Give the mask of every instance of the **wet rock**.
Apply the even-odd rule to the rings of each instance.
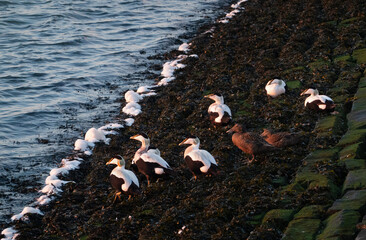
[[[366,129],[359,129],[355,130],[350,130],[344,135],[343,136],[338,143],[337,146],[343,147],[349,145],[361,142],[364,142],[366,138]]]
[[[365,189],[366,187],[366,169],[361,169],[357,170],[354,170],[349,172],[344,182],[343,188],[343,192],[347,192],[345,191],[350,190]]]
[[[325,227],[325,228],[321,234],[316,237],[317,240],[329,239],[334,237],[342,239],[353,239],[353,238],[355,234],[356,225],[359,221],[360,215],[358,212],[354,211],[347,210],[343,210],[334,214],[329,217],[324,221]]]
[[[328,210],[327,212],[328,214],[332,214],[335,212],[342,210],[352,210],[360,212],[364,212],[366,205],[366,190],[350,190],[346,192],[341,199],[337,199],[333,204]]]
[[[265,225],[270,225],[268,226],[274,225],[279,227],[282,228],[288,224],[293,217],[295,210],[287,209],[272,209],[274,210],[270,210],[264,217],[262,221],[262,224]]]
[[[344,147],[339,153],[340,160],[350,159],[359,158],[364,158],[366,153],[364,152],[365,147],[363,142],[360,142]]]
[[[352,57],[356,60],[358,64],[366,64],[366,48],[362,48],[364,49],[358,49],[353,51]]]
[[[362,230],[361,230],[355,239],[356,240],[361,240],[366,239],[366,229]]]
[[[305,218],[314,219],[318,219],[322,217],[325,212],[325,206],[319,205],[310,205],[301,209],[294,217],[295,220]]]
[[[353,170],[364,169],[366,168],[366,160],[364,159],[346,159],[344,162],[346,167],[349,171]]]
[[[284,233],[282,240],[290,240],[294,239],[299,240],[309,240],[314,239],[314,238],[318,231],[321,225],[321,220],[319,219],[297,219],[290,222]]]

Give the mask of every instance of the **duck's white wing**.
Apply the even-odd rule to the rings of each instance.
[[[121,187],[123,191],[127,191],[130,186],[132,182],[132,178],[125,172],[127,170],[124,170],[120,167],[116,167],[112,170],[111,175],[117,176],[116,177],[124,180],[124,182]]]
[[[305,107],[308,103],[310,103],[316,100],[319,100],[318,95],[316,96],[311,96],[307,97],[304,103]]]
[[[324,103],[327,101],[329,101],[333,102],[333,100],[329,97],[325,95],[320,95],[318,96],[320,100]]]
[[[200,161],[206,166],[210,166],[211,164],[212,163],[216,165],[217,165],[216,161],[215,160],[211,154],[205,150],[200,149],[198,150],[194,150],[192,151],[187,155],[191,157],[193,161]]]
[[[232,116],[230,108],[225,104],[222,104],[222,109],[227,112],[229,112],[227,113],[231,116],[230,117]]]
[[[124,171],[127,176],[128,174],[128,176],[132,181],[134,183],[139,187],[139,183],[138,179],[134,173],[132,171],[125,169]]]
[[[230,117],[232,116],[230,108],[225,104],[212,104],[209,108],[208,112],[211,113],[218,113],[219,116],[216,118],[215,119],[216,122],[220,122],[226,111],[230,116]]]
[[[162,158],[158,155],[155,154],[151,152],[148,152],[143,154],[139,157],[144,161],[147,162],[156,163],[165,168],[171,168],[167,162]]]

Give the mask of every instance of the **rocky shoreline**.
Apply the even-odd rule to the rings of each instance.
[[[182,61],[187,67],[176,71],[176,79],[166,86],[156,89],[157,95],[146,98],[141,102],[143,112],[135,118],[135,122],[131,127],[119,130],[119,135],[113,136],[109,145],[97,144],[91,158],[86,158],[80,169],[69,175],[67,179],[76,182],[65,185],[63,196],[42,209],[44,216],[30,214],[27,221],[17,221],[16,228],[21,235],[16,239],[296,239],[353,239],[357,236],[365,236],[366,198],[366,130],[366,3],[362,1],[271,1],[251,0],[241,4],[246,8],[226,24],[215,24],[215,30],[210,34],[202,34],[213,26],[203,26],[197,37],[192,40],[191,52],[200,58],[188,58]],[[161,180],[148,186],[145,178],[138,174],[142,187],[142,194],[130,200],[125,199],[112,205],[114,193],[109,183],[110,168],[104,165],[111,156],[119,154],[125,158],[128,168],[138,145],[128,138],[140,132],[146,132],[150,137],[152,144],[159,148],[163,157],[176,172],[176,176],[166,180]],[[231,139],[224,128],[215,128],[209,124],[207,109],[211,102],[203,97],[210,93],[221,93],[232,110],[234,122],[245,124],[249,130],[259,132],[268,127],[280,131],[302,132],[302,143],[274,153],[259,155],[254,163],[248,164],[248,156],[232,145]],[[183,159],[184,147],[177,146],[187,135],[196,135],[201,139],[201,147],[214,155],[220,167],[221,174],[213,177],[202,177],[193,182]],[[311,86],[334,99],[339,114],[315,113],[304,109],[301,91]],[[275,99],[267,99],[264,88],[267,81],[276,77],[286,79],[289,89],[287,94]],[[163,56],[167,59],[175,58],[180,52],[174,51]]]

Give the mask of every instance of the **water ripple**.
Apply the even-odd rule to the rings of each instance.
[[[210,21],[206,16],[217,14],[218,3],[226,0],[174,0],[168,1],[148,0],[126,0],[114,1],[77,0],[73,1],[65,0],[28,0],[10,1],[0,0],[0,129],[0,170],[3,169],[0,179],[0,191],[6,193],[0,196],[0,224],[7,220],[4,216],[18,212],[37,193],[23,194],[16,194],[17,184],[5,184],[6,179],[11,179],[17,176],[34,184],[36,175],[39,184],[44,181],[41,177],[72,149],[73,141],[89,128],[102,125],[113,115],[118,115],[119,109],[118,100],[121,92],[131,87],[153,81],[142,74],[154,60],[147,60],[147,56],[165,52],[178,46],[177,36],[185,32],[187,28],[194,30],[198,20]],[[36,139],[47,139],[50,144],[42,144]]]

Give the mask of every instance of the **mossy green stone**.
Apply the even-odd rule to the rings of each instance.
[[[337,158],[337,155],[340,149],[338,148],[331,148],[329,149],[324,149],[316,150],[311,153],[307,156],[305,160],[308,159],[331,159],[333,160]]]
[[[343,136],[338,143],[337,146],[341,147],[345,147],[345,146],[360,142],[364,142],[366,138],[366,129],[358,129],[356,130],[350,130],[344,135]]]
[[[365,64],[366,62],[366,48],[361,49],[355,50],[354,49],[352,56],[356,60],[358,64]]]
[[[345,193],[341,199],[337,199],[333,204],[328,210],[328,214],[332,214],[335,212],[343,210],[352,210],[362,212],[364,212],[366,205],[366,190],[350,190]]]
[[[297,182],[304,186],[304,183],[307,187],[311,182],[315,181],[320,182],[325,182],[327,181],[327,177],[326,176],[316,172],[316,171],[311,169],[311,167],[307,167],[309,166],[305,167],[302,167],[298,172],[295,177],[295,182]]]
[[[355,95],[356,99],[362,99],[366,98],[366,89],[364,86],[363,88],[359,88],[356,93]],[[357,100],[356,101],[357,103]]]
[[[281,225],[286,224],[291,220],[292,220],[294,213],[295,215],[295,210],[289,209],[274,209],[267,212],[262,221],[262,224],[273,223],[277,223]]]
[[[338,56],[334,58],[334,63],[344,62],[347,61],[351,61],[352,59],[351,55],[340,55],[342,56]]]
[[[366,77],[362,77],[359,82],[359,84],[358,88],[366,88]]]
[[[298,219],[290,222],[286,230],[282,239],[283,240],[313,240],[321,224],[321,220],[319,219]]]
[[[339,154],[340,160],[350,159],[359,158],[364,158],[365,156],[365,154],[364,143],[360,142],[345,147],[341,150]]]
[[[340,190],[327,176],[313,171],[310,167],[303,167],[297,174],[294,181],[298,183],[308,190],[316,190],[325,189],[329,191],[331,198],[335,199],[337,196]]]
[[[366,160],[364,159],[346,159],[344,162],[347,169],[348,170],[350,171],[353,170],[365,169],[366,167]]]
[[[289,89],[293,89],[300,88],[301,86],[301,82],[299,81],[287,81],[286,84]]]
[[[349,172],[344,182],[343,187],[343,192],[349,190],[366,189],[366,169],[360,169],[358,170],[354,170]]]
[[[324,223],[326,226],[322,233],[316,237],[317,240],[330,239],[328,238],[335,237],[341,237],[341,239],[352,239],[353,235],[355,234],[356,226],[360,218],[360,214],[358,212],[350,210],[342,210],[332,215],[325,220]]]
[[[313,219],[321,218],[324,215],[325,211],[325,206],[319,205],[312,205],[304,207],[296,214],[295,213],[294,219],[308,218]]]
[[[283,190],[283,192],[295,192],[293,193],[297,192],[296,193],[300,192],[304,192],[306,190],[297,182],[293,182],[295,183],[291,183],[291,184],[286,186]]]
[[[349,129],[366,129],[366,108],[364,107],[363,107],[364,109],[351,112],[352,113],[348,114],[348,123]],[[365,101],[365,105],[366,103],[366,98]]]
[[[317,122],[315,129],[315,131],[316,133],[321,132],[328,132],[335,126],[336,120],[336,116],[328,116],[324,118],[323,118]]]

